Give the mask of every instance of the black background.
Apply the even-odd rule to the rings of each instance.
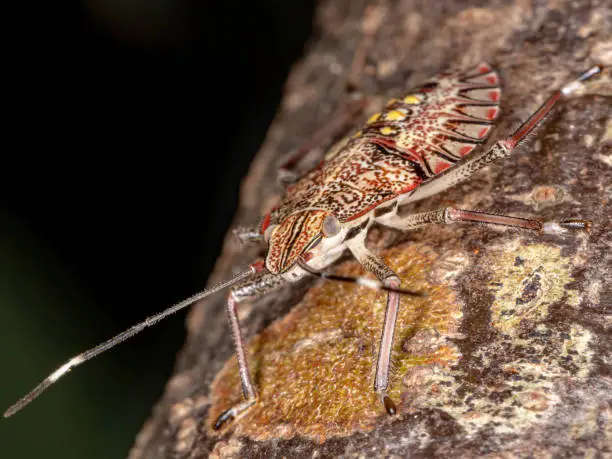
[[[282,96],[283,85],[291,65],[300,58],[313,29],[313,1],[284,0],[222,2],[167,0],[83,0],[22,4],[23,11],[6,13],[9,35],[2,65],[5,83],[0,214],[0,400],[3,410],[68,358],[202,288],[219,253],[220,245],[236,209],[240,182],[262,141]],[[124,458],[153,403],[159,398],[185,337],[184,312],[74,371],[21,413],[0,422],[0,458]]]

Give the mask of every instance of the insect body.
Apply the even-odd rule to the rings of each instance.
[[[387,291],[387,305],[380,342],[373,388],[389,415],[396,413],[396,404],[386,395],[395,323],[401,295],[417,293],[399,289],[400,279],[381,259],[367,248],[365,242],[368,229],[375,223],[402,230],[409,230],[426,225],[465,222],[502,225],[547,233],[564,233],[570,230],[588,230],[589,222],[582,220],[567,220],[548,222],[446,207],[428,212],[405,214],[401,212],[401,206],[433,195],[469,177],[493,161],[509,156],[545,118],[559,99],[577,91],[586,80],[602,71],[597,65],[553,94],[510,136],[481,151],[476,151],[488,138],[500,110],[501,89],[499,76],[489,64],[482,64],[466,72],[442,73],[399,99],[391,99],[383,111],[372,116],[361,130],[330,153],[324,162],[288,188],[280,205],[264,217],[258,227],[240,229],[237,234],[245,241],[258,240],[269,244],[266,256],[232,279],[193,296],[150,318],[102,344],[75,357],[59,368],[6,412],[5,416],[12,415],[73,368],[173,313],[214,292],[231,286],[227,301],[227,309],[238,361],[244,400],[220,415],[215,424],[216,430],[257,402],[257,393],[251,378],[236,309],[239,302],[257,298],[286,284],[313,274],[338,280],[357,282],[362,285]],[[349,279],[322,273],[347,250],[379,281],[366,278]]]
[[[292,266],[319,234],[329,237],[342,230],[346,233],[341,240],[361,252],[351,240],[359,238],[374,220],[382,222],[393,220],[397,206],[414,200],[414,191],[452,166],[486,140],[499,111],[500,88],[498,76],[489,65],[482,64],[470,74],[442,74],[403,98],[391,100],[384,111],[371,116],[366,125],[336,154],[289,189],[281,205],[264,220],[262,231],[271,231],[270,250],[266,259],[266,266],[272,273],[280,273]],[[323,221],[335,231],[331,234],[322,227]],[[299,237],[292,238],[296,228],[300,228]]]

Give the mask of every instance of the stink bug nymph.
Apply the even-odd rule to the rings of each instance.
[[[551,234],[561,234],[576,230],[589,230],[589,221],[576,219],[544,222],[538,219],[528,219],[449,207],[426,212],[407,214],[400,212],[401,206],[436,194],[468,178],[492,162],[510,155],[549,114],[558,100],[576,93],[584,82],[602,71],[600,66],[593,67],[555,92],[511,135],[494,143],[489,149],[483,147],[500,112],[501,88],[499,74],[489,65],[484,63],[468,70],[441,73],[399,99],[391,99],[382,112],[372,115],[361,129],[338,147],[332,148],[318,166],[287,188],[280,205],[263,217],[256,228],[239,228],[236,233],[242,241],[267,243],[266,258],[255,262],[233,278],[201,292],[151,317],[103,343],[71,359],[52,373],[33,390],[5,412],[4,417],[12,416],[72,369],[174,313],[213,293],[228,288],[227,311],[235,347],[242,387],[243,401],[220,415],[213,426],[218,429],[256,403],[259,398],[250,374],[236,309],[239,302],[255,299],[310,274],[337,281],[351,282],[387,292],[386,310],[380,340],[373,388],[386,412],[392,415],[397,412],[396,404],[387,394],[394,329],[401,296],[427,294],[400,289],[400,278],[381,259],[367,248],[365,242],[369,228],[375,223],[401,230],[409,230],[426,225],[460,222],[499,225]],[[366,270],[374,274],[378,280],[337,276],[323,272],[348,250]]]

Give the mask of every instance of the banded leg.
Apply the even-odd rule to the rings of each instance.
[[[464,222],[507,226],[519,229],[532,230],[547,234],[559,234],[574,230],[581,230],[590,231],[590,221],[578,219],[570,219],[559,221],[551,221],[545,222],[538,219],[529,219],[470,210],[459,209],[448,207],[432,211],[403,215],[399,214],[397,207],[393,212],[377,218],[376,221],[386,226],[401,230],[410,230],[430,224],[451,224],[457,222]]]
[[[239,285],[231,290],[228,296],[226,307],[227,312],[233,339],[238,363],[244,401],[224,411],[217,419],[214,425],[214,429],[218,430],[228,421],[238,416],[257,402],[257,393],[251,378],[249,368],[246,352],[243,341],[236,309],[238,304],[243,301],[255,299],[264,295],[271,291],[280,287],[286,282],[282,277],[271,274],[267,271],[263,271],[263,263],[259,265],[261,270],[255,277]]]
[[[603,68],[595,66],[585,72],[576,79],[555,92],[517,129],[506,139],[496,142],[491,148],[470,158],[462,164],[458,165],[428,182],[421,185],[412,193],[401,200],[400,204],[417,201],[437,194],[461,182],[496,160],[507,157],[520,145],[527,140],[529,136],[545,119],[550,113],[560,98],[570,96],[581,88],[583,83],[601,72]]]
[[[400,300],[400,293],[390,290],[387,295],[387,301],[377,360],[374,388],[389,415],[393,415],[398,411],[395,404],[387,394],[387,390],[389,382],[389,373],[393,340]],[[364,268],[376,275],[385,286],[393,288],[399,288],[401,283],[397,274],[378,257],[370,252],[365,245],[366,230],[360,236],[347,242],[347,246],[355,257]]]

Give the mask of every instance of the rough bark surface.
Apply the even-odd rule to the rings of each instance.
[[[396,371],[392,390],[400,404],[400,415],[389,418],[373,398],[354,412],[360,388],[369,386],[378,330],[382,321],[379,296],[356,288],[305,281],[241,308],[242,328],[250,346],[263,406],[217,435],[210,430],[211,418],[239,395],[222,293],[193,307],[188,320],[188,338],[164,394],[137,438],[129,458],[274,457],[433,457],[601,457],[612,453],[612,279],[610,275],[612,154],[611,86],[608,72],[582,95],[561,104],[528,144],[502,164],[492,165],[468,182],[414,206],[417,211],[450,205],[546,219],[580,217],[593,220],[592,233],[559,237],[463,225],[430,228],[404,235],[391,231],[374,231],[370,241],[404,277],[405,286],[432,291],[430,303],[402,302],[405,312],[396,335]],[[467,67],[488,60],[500,71],[503,79],[503,113],[494,137],[504,136],[559,85],[596,63],[612,64],[612,6],[609,1],[485,1],[375,1],[333,0],[319,4],[315,34],[304,59],[292,71],[281,108],[245,181],[236,224],[254,225],[279,196],[276,166],[285,155],[311,137],[347,99],[347,81],[369,96],[365,114],[354,121],[361,122],[389,99],[449,66]],[[210,283],[223,280],[261,255],[262,247],[243,247],[229,234]],[[312,392],[269,393],[275,383],[307,388]],[[314,315],[327,325],[298,337]],[[316,374],[339,379],[333,391]],[[372,322],[349,326],[360,321],[372,303]],[[360,269],[348,261],[339,268],[356,274]],[[317,352],[336,363],[327,374],[326,363]],[[317,415],[328,406],[335,409],[327,418]]]

